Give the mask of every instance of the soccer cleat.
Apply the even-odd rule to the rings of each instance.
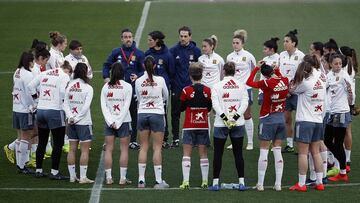
[[[144,181],[142,181],[142,180],[138,182],[138,188],[145,188],[146,185]]]
[[[68,176],[64,176],[59,173],[58,173],[55,175],[54,175],[51,173],[48,175],[49,179],[54,180],[69,180],[69,177]]]
[[[253,143],[248,143],[246,147],[246,150],[253,150]]]
[[[169,186],[164,180],[160,183],[155,182],[157,183],[154,185],[155,190],[156,189],[162,189],[169,188]]]
[[[69,183],[70,182],[72,183],[79,182],[79,177],[78,179],[75,175],[75,177],[70,177]]]
[[[349,178],[347,174],[338,174],[338,175],[328,178],[328,180],[336,182],[340,181],[347,182],[349,181]]]
[[[307,179],[305,183],[305,185],[309,186],[314,185],[315,185],[316,181],[316,180]]]
[[[89,179],[86,177],[84,178],[80,178],[79,183],[82,184],[90,184],[94,183],[94,180]]]
[[[275,191],[281,191],[282,190],[281,185],[277,185],[275,184],[273,188]]]
[[[9,162],[13,164],[15,163],[15,155],[14,150],[9,149],[8,145],[5,145],[4,147],[4,151]]]
[[[240,191],[244,191],[247,190],[246,186],[243,184],[239,184],[238,190]]]
[[[70,149],[70,148],[69,144],[64,144],[62,150],[64,151],[62,152],[68,153]]]
[[[347,162],[346,165],[346,173],[350,173],[351,169],[350,165],[351,163],[352,162]]]
[[[210,191],[219,191],[221,189],[219,185],[211,185],[213,186],[209,186],[208,189]]]
[[[324,184],[316,184],[314,188],[316,190],[320,191],[324,191],[325,189]]]
[[[25,167],[21,169],[18,165],[17,167],[18,171],[18,173],[22,174],[26,174],[26,175],[30,174],[34,174],[34,171],[33,171],[25,166],[23,166]]]
[[[171,147],[169,143],[164,141],[162,144],[162,148],[165,149],[169,149]]]
[[[233,148],[231,143],[230,145],[225,148],[229,150],[230,150],[234,149]]]
[[[136,142],[133,142],[129,143],[129,148],[133,150],[139,150],[140,149],[140,145]]]
[[[294,147],[286,146],[282,151],[282,153],[293,153],[295,151]]]
[[[208,187],[208,181],[202,181],[201,188],[203,189],[207,189]]]
[[[47,173],[43,172],[36,172],[35,175],[36,178],[41,178],[46,177],[49,175]]]
[[[322,180],[323,184],[328,184],[328,178],[326,177],[325,176]]]
[[[297,182],[295,185],[289,188],[291,191],[295,191],[306,192],[307,190],[307,186],[306,185],[300,186]]]
[[[106,178],[106,182],[104,182],[108,185],[114,184],[113,183],[113,179],[111,178]]]
[[[181,185],[178,187],[181,189],[189,189],[190,188],[189,181],[183,181]]]
[[[252,188],[255,189],[258,191],[264,191],[264,186],[259,184],[255,184],[257,185]]]
[[[328,177],[332,177],[338,175],[340,173],[340,169],[339,169],[335,167],[334,167],[330,170],[328,170],[327,175]]]
[[[29,160],[26,164],[27,167],[32,168],[36,168],[36,160],[31,158],[30,161]]]
[[[119,185],[124,186],[132,183],[132,181],[128,179],[120,179],[119,181]]]
[[[175,148],[179,147],[180,143],[179,144],[179,139],[177,139],[173,141],[171,145],[171,148]]]

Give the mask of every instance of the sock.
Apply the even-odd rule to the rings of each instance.
[[[20,143],[20,140],[16,140],[15,143],[15,150],[16,158],[15,156],[16,160],[16,163],[19,167],[20,159],[20,151],[19,147]]]
[[[156,166],[154,165],[155,178],[157,183],[162,183],[162,165],[156,165]]]
[[[112,169],[105,169],[106,180],[107,179],[112,179]]]
[[[327,177],[326,176],[327,168],[327,155],[328,155],[327,151],[324,151],[319,154],[321,155],[323,162],[322,161],[323,165],[322,163],[323,166],[323,178]]]
[[[281,185],[283,172],[284,164],[284,163],[281,151],[281,147],[273,147],[273,152],[275,164],[275,172],[276,176],[275,185]]]
[[[268,163],[268,150],[266,149],[260,149],[260,153],[258,161],[258,180],[257,184],[259,185],[263,185],[266,171]]]
[[[323,184],[322,180],[323,176],[323,172],[316,172],[316,183],[317,185],[322,184]]]
[[[340,174],[342,175],[346,175],[346,169],[342,169],[341,171],[340,169]]]
[[[209,165],[209,163],[208,158],[204,158],[206,159],[200,159],[200,165],[202,177],[202,181],[204,182],[205,180],[207,183],[208,179]]]
[[[213,186],[218,185],[219,185],[219,178],[215,178],[214,180],[213,178]]]
[[[304,186],[305,184],[306,179],[306,175],[303,175],[299,174],[299,183],[298,181],[299,186]]]
[[[52,169],[51,168],[51,173],[52,175],[56,175],[60,172],[58,170]]]
[[[32,144],[31,147],[31,153],[36,153],[37,148],[38,144]]]
[[[241,184],[245,185],[243,176],[242,178],[239,178],[239,184]]]
[[[345,149],[346,161],[347,162],[351,162],[350,155],[351,157],[351,150],[349,150]]]
[[[328,153],[328,160],[329,164],[334,164],[334,159],[335,159],[333,154],[329,151],[327,151]]]
[[[146,164],[138,163],[139,176],[138,180],[139,182],[141,181],[145,182],[145,176]]]
[[[316,174],[315,170],[314,161],[311,153],[309,153],[308,158],[309,169],[310,175],[310,179],[312,180],[316,180]]]
[[[120,179],[122,180],[126,180],[127,171],[127,167],[120,167]]]
[[[68,169],[70,177],[70,178],[74,177],[75,179],[76,175],[76,171],[75,164],[73,165],[68,165]]]
[[[68,146],[69,142],[69,139],[67,135],[65,133],[64,140],[64,145],[67,144]]]
[[[292,137],[288,137],[287,140],[287,146],[291,147],[292,149],[293,147],[293,138]]]
[[[246,120],[245,121],[245,128],[247,136],[248,142],[250,144],[254,143],[253,142],[254,127],[253,120],[251,117],[250,119]]]
[[[82,179],[87,177],[87,172],[88,166],[86,165],[80,165],[80,178]]]
[[[15,150],[15,147],[16,141],[20,141],[17,139],[16,138],[13,142],[8,145],[8,148],[11,150]]]
[[[29,152],[28,148],[29,146],[29,142],[25,140],[20,140],[18,152],[19,154],[19,160],[18,167],[19,165],[20,169],[23,169],[25,165],[29,158],[29,153],[27,152]]]
[[[189,178],[191,166],[191,158],[187,156],[183,156],[182,161],[182,169],[183,177],[183,181],[189,181]]]

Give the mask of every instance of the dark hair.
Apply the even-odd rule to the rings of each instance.
[[[315,55],[310,55],[308,54],[304,56],[303,61],[310,63],[314,68],[319,69],[320,69],[320,62]]]
[[[265,41],[263,45],[268,48],[270,49],[274,49],[274,52],[277,53],[278,48],[277,41],[280,39],[277,37],[273,37],[275,38],[271,38],[270,40]]]
[[[294,31],[289,31],[285,36],[285,37],[289,37],[293,43],[294,42],[295,42],[295,46],[296,48],[298,44],[298,40],[297,35],[298,34],[297,29],[292,30]]]
[[[330,38],[328,42],[324,43],[324,48],[329,50],[333,50],[337,52],[338,52],[338,46],[336,41],[332,38]]]
[[[187,31],[190,37],[192,33],[191,34],[191,29],[190,28],[186,26],[183,26],[179,28],[178,33],[180,34],[181,31]]]
[[[342,55],[335,53],[331,54],[330,53],[329,60],[329,64],[331,64],[332,63],[334,59],[339,58],[343,61],[343,59]]]
[[[159,40],[156,42],[156,46],[160,47],[163,46],[164,46],[164,42],[163,40],[165,39],[165,35],[160,31],[153,31],[148,34],[154,41]]]
[[[128,32],[132,33],[132,31],[128,28],[126,28],[122,30],[121,33],[121,38],[123,34],[123,33]]]
[[[60,34],[60,32],[56,31],[53,31],[49,32],[49,35],[51,40],[51,44],[56,47],[59,44],[61,44],[65,42],[66,38],[64,35]]]
[[[69,62],[65,60],[62,66],[60,67],[63,69],[69,70],[70,73],[74,72],[73,71],[72,67]]]
[[[80,47],[82,47],[81,41],[80,43],[78,40],[72,40],[69,45],[69,49],[72,50],[74,50]]]
[[[76,67],[75,65],[74,74],[74,79],[80,78],[81,79],[86,83],[89,84],[89,80],[90,81],[87,75],[88,68],[86,64],[79,62],[81,63],[77,63]]]
[[[203,69],[203,65],[199,62],[194,62],[196,63],[191,63],[189,67],[189,74],[191,78],[195,81],[200,81],[202,78]]]
[[[145,71],[147,72],[149,79],[151,83],[154,82],[153,77],[154,73],[154,69],[155,61],[154,57],[150,55],[146,56],[144,61]]]
[[[213,46],[212,50],[216,50],[215,49],[217,45],[217,42],[218,40],[216,35],[213,35],[209,38],[205,38],[203,41],[203,42],[207,42],[210,46]]]
[[[121,63],[122,62],[116,62],[111,65],[111,74],[110,81],[107,83],[110,85],[114,85],[116,84],[118,80],[123,80],[124,78],[124,72],[123,67]]]
[[[320,55],[322,56],[324,52],[323,47],[324,49],[324,44],[321,42],[313,42],[312,44],[313,46],[316,51],[320,51]]]
[[[347,46],[344,46],[340,47],[340,49],[341,53],[346,57],[348,68],[348,74],[350,75],[352,74],[352,70],[353,68],[356,74],[358,71],[358,63],[355,49],[353,49]]]
[[[34,51],[35,59],[39,59],[40,55],[43,59],[47,58],[50,58],[50,53],[45,47],[41,46],[36,46],[35,50]]]
[[[23,52],[21,55],[17,69],[18,68],[24,67],[27,71],[31,71],[30,68],[30,63],[32,63],[34,59],[34,57],[32,53],[30,52]]]
[[[273,73],[273,67],[268,65],[265,63],[264,62],[261,66],[261,74],[265,76],[266,77],[271,77],[271,76]]]
[[[235,64],[232,62],[226,62],[224,65],[223,69],[224,69],[225,76],[234,76],[235,74]]]
[[[31,49],[34,50],[44,48],[42,49],[46,49],[47,47],[47,43],[42,41],[38,41],[37,39],[34,39],[32,43]]]
[[[294,77],[294,84],[295,86],[301,83],[303,80],[304,79],[308,78],[311,74],[313,70],[312,65],[309,63],[305,61],[304,61],[300,63]]]

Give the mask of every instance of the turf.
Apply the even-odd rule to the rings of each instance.
[[[258,59],[262,58],[262,43],[271,37],[277,36],[281,38],[291,29],[297,28],[299,32],[299,48],[306,53],[311,41],[324,41],[333,36],[340,45],[348,45],[360,51],[360,40],[357,36],[360,30],[360,14],[356,11],[360,10],[360,3],[331,3],[323,4],[313,3],[299,4],[279,3],[275,4],[263,3],[172,3],[152,2],[149,14],[140,45],[141,50],[147,49],[146,39],[149,32],[155,30],[162,30],[166,35],[165,43],[170,47],[177,42],[177,29],[182,25],[189,25],[193,31],[193,39],[200,45],[201,40],[215,33],[219,39],[219,45],[216,51],[225,58],[231,51],[231,33],[238,28],[244,28],[250,33],[246,47]],[[0,2],[0,38],[2,39],[0,53],[0,71],[14,71],[21,52],[30,47],[32,39],[37,38],[48,42],[47,33],[51,30],[58,30],[63,33],[70,39],[78,39],[83,43],[86,54],[94,70],[101,70],[102,64],[112,49],[120,44],[119,33],[122,28],[128,27],[135,31],[140,19],[143,3],[53,2],[22,3]],[[102,191],[101,202],[124,201],[138,202],[201,201],[224,201],[228,202],[260,200],[274,202],[281,196],[280,201],[314,201],[353,201],[359,198],[359,185],[351,187],[329,187],[322,193],[311,191],[305,194],[290,192],[286,190],[278,194],[269,189],[262,193],[251,191],[241,193],[234,191],[225,191],[214,193],[199,190],[183,191]],[[16,174],[14,165],[9,164],[3,154],[0,157],[0,188],[79,188],[90,188],[93,186],[50,181]],[[90,191],[10,191],[0,190],[0,202],[10,202],[16,199],[17,202],[46,202],[50,199],[54,201],[87,202],[90,196]],[[103,139],[103,117],[100,110],[99,95],[103,83],[101,73],[95,73],[92,83],[95,92],[91,110],[94,124],[95,139],[92,148],[88,176],[95,179]],[[0,147],[15,139],[15,132],[11,127],[12,116],[11,105],[12,74],[0,74],[0,107],[1,111],[0,122]],[[163,151],[163,178],[173,187],[177,187],[181,182],[181,149],[172,149]],[[351,183],[360,183],[360,150],[356,148],[360,143],[356,136],[359,132],[359,121],[356,117],[353,123],[353,142]],[[244,153],[246,167],[245,172],[247,185],[252,186],[256,184],[258,148],[253,151]],[[291,185],[297,181],[297,156],[290,154],[284,154],[285,167],[282,185]],[[236,174],[231,151],[225,151],[221,178],[221,182],[236,182]],[[200,173],[198,156],[195,148],[192,160],[191,185],[197,188],[200,184]],[[131,151],[129,163],[129,179],[137,181],[137,152]],[[272,153],[269,153],[269,163],[265,185],[272,185],[274,181],[274,169]],[[153,186],[154,180],[150,151],[146,179],[149,187]],[[116,153],[114,157],[113,175],[116,183],[119,177],[117,160],[120,154]],[[253,112],[256,127],[258,122],[258,106],[253,104]],[[62,158],[61,171],[67,173],[65,153]],[[50,160],[45,160],[45,170],[49,169]],[[108,189],[120,187],[116,185],[103,187]],[[212,162],[212,147],[209,151],[210,162]],[[279,50],[282,50],[282,42],[279,42]],[[134,188],[137,184],[131,184],[129,188]],[[256,141],[256,130],[254,138]],[[211,179],[211,168],[209,178]]]

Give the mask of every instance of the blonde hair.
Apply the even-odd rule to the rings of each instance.
[[[61,32],[55,31],[51,31],[50,33],[49,31],[49,36],[51,40],[51,44],[56,47],[59,44],[65,43],[64,42],[66,39],[67,38],[63,35],[59,33]]]
[[[240,39],[242,38],[243,39],[243,43],[245,43],[247,40],[247,31],[243,29],[237,29],[239,30],[235,30],[233,34],[234,39],[235,38],[240,38]]]

